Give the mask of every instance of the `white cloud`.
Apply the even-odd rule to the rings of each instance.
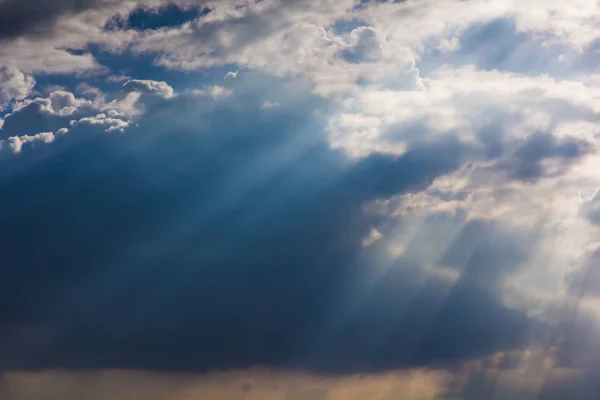
[[[225,74],[224,79],[230,78],[234,79],[238,77],[237,76],[239,72],[239,70],[235,70],[237,71],[228,71],[226,75]]]
[[[122,82],[127,81],[132,79],[133,78],[127,75],[111,75],[106,78],[107,83],[108,82],[118,83]]]
[[[20,152],[25,143],[40,141],[47,143],[53,141],[56,135],[66,135],[72,127],[83,124],[102,126],[106,132],[118,131],[122,132],[131,124],[131,118],[118,110],[126,101],[106,103],[104,94],[96,88],[83,84],[78,89],[95,97],[94,101],[83,98],[77,97],[72,93],[64,90],[55,90],[46,97],[39,97],[16,102],[11,112],[5,116],[6,123],[3,134],[10,137],[4,141],[5,145],[10,147],[14,152]],[[144,96],[151,96],[152,94],[143,95],[138,92],[132,92],[128,95],[136,94],[136,102]],[[163,85],[158,85],[161,95],[168,91]],[[44,130],[48,128],[55,130],[55,135]],[[32,134],[33,130],[37,128],[38,132]],[[22,130],[27,130],[25,135]]]
[[[135,92],[143,94],[150,94],[159,96],[164,98],[168,98],[173,97],[174,92],[172,87],[167,84],[167,83],[163,81],[143,80],[133,79],[126,82],[122,85],[122,90],[127,93]]]
[[[74,54],[58,48],[41,46],[37,43],[23,40],[22,41],[5,44],[0,48],[0,63],[14,60],[19,69],[30,74],[35,73],[54,74],[90,71],[98,71],[102,70],[101,66],[97,63],[91,54]]]
[[[208,91],[211,97],[216,98],[222,97],[226,97],[232,94],[233,90],[232,89],[228,89],[224,87],[216,85],[213,85],[209,87]]]
[[[25,74],[15,68],[6,66],[0,65],[0,110],[14,99],[15,100],[21,100],[27,97],[31,92],[35,84],[35,80],[32,75]]]
[[[250,67],[281,76],[306,74],[319,83],[318,93],[332,95],[351,90],[356,79],[363,76],[375,76],[385,70],[402,68],[402,58],[407,52],[391,54],[383,42],[376,56],[370,49],[370,44],[379,43],[379,35],[374,28],[359,28],[355,31],[338,37],[333,41],[328,39],[323,31],[340,18],[344,18],[355,4],[353,0],[334,2],[305,1],[301,2],[279,1],[264,1],[232,9],[226,5],[218,6],[210,13],[198,21],[179,28],[150,32],[141,36],[132,47],[138,52],[155,51],[161,53],[157,63],[172,68],[195,69],[231,63]],[[365,57],[372,61],[381,61],[370,66],[356,62],[356,57]],[[344,53],[351,62],[343,60]],[[409,65],[409,59],[403,63]],[[225,77],[234,77],[232,73]]]
[[[76,120],[72,121],[71,126],[75,126],[83,124],[95,125],[99,125],[105,127],[105,132],[115,132],[113,131],[123,132],[130,124],[130,120],[125,120],[121,114],[117,114],[108,112],[110,113],[107,115],[103,113],[98,114],[92,117],[86,117]]]
[[[365,247],[371,246],[374,243],[381,239],[384,236],[377,229],[373,227],[369,233],[362,241],[362,245]]]
[[[558,81],[546,76],[530,77],[496,71],[480,71],[471,66],[458,69],[442,68],[425,81],[426,88],[422,90],[391,90],[384,87],[369,87],[343,103],[338,114],[332,117],[329,128],[333,143],[336,147],[347,148],[350,153],[366,154],[388,148],[392,151],[399,145],[429,139],[450,133],[457,135],[466,141],[477,142],[482,130],[497,126],[498,140],[523,138],[535,132],[555,132],[564,136],[566,126],[571,126],[575,123],[594,123],[600,112],[600,87],[589,86],[577,81]],[[594,141],[595,130],[580,132],[579,137]]]
[[[592,34],[600,10],[597,4],[583,0],[568,4],[555,1],[514,2],[501,0],[437,1],[371,2],[356,8],[357,2],[352,0],[333,2],[272,0],[246,4],[235,8],[226,3],[215,5],[212,12],[199,20],[181,27],[145,33],[134,40],[133,50],[159,52],[158,63],[167,67],[190,70],[218,65],[235,64],[282,76],[295,75],[307,75],[317,83],[316,92],[325,95],[340,95],[357,89],[356,81],[380,78],[393,73],[408,72],[427,51],[434,49],[449,53],[460,50],[460,37],[468,28],[498,19],[515,20],[516,29],[534,38],[543,36],[547,44],[560,43],[581,51],[598,36]],[[349,31],[339,30],[334,27],[352,20],[362,21],[369,26],[360,26]]]
[[[7,145],[10,150],[14,153],[20,153],[24,145],[28,143],[34,143],[38,142],[45,143],[49,143],[53,142],[55,138],[53,132],[42,132],[32,136],[31,135],[15,136],[11,137],[4,141],[0,141],[0,149]]]
[[[144,101],[152,101],[152,99],[169,99],[174,97],[175,93],[172,87],[163,81],[143,80],[132,79],[127,81],[122,85],[121,90],[116,99],[113,100],[104,106],[103,109],[108,110],[112,109],[117,110],[121,113],[131,116],[138,116],[144,114]]]
[[[263,103],[262,108],[265,109],[270,109],[279,107],[279,103],[277,102],[273,102],[266,100]]]

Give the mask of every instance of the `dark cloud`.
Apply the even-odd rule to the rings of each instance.
[[[483,70],[502,70],[528,72],[535,66],[538,52],[532,51],[536,44],[528,34],[517,31],[515,20],[508,18],[503,18],[471,25],[460,34],[458,49],[449,52],[433,48],[427,50],[419,64],[419,69],[426,75],[437,68],[440,63],[457,66],[474,65]],[[547,63],[536,62],[541,66],[546,67]]]
[[[574,49],[568,44],[557,41],[549,41],[547,35],[520,31],[514,18],[498,18],[490,21],[475,23],[460,33],[459,40],[459,46],[454,50],[448,52],[435,48],[428,48],[419,63],[419,69],[425,77],[437,68],[440,64],[458,66],[474,65],[480,70],[499,70],[533,76],[546,74],[556,77],[580,77],[598,71],[598,53],[599,41],[593,41],[580,51]]]
[[[31,35],[45,35],[51,32],[53,26],[60,17],[72,15],[91,9],[98,9],[111,5],[118,4],[119,0],[60,0],[56,1],[52,0],[0,0],[0,41],[4,39],[12,39],[20,36]]]
[[[472,61],[482,69],[504,69],[507,65],[514,61],[515,58],[522,62],[522,57],[515,57],[515,53],[520,46],[525,46],[529,40],[529,36],[525,33],[517,31],[515,21],[508,19],[499,19],[481,24],[476,24],[468,28],[461,36],[459,54],[463,57],[472,57]]]
[[[343,50],[340,55],[344,60],[350,63],[361,63],[373,61],[377,61],[381,55],[381,46],[377,37],[376,32],[373,28],[367,27],[358,27],[351,32],[355,37],[355,43],[349,48]]]
[[[593,145],[585,140],[571,137],[557,139],[554,135],[547,133],[535,133],[530,135],[524,140],[518,143],[515,150],[510,154],[508,158],[501,159],[494,168],[505,170],[509,178],[524,181],[534,181],[542,177],[551,175],[555,173],[565,173],[565,168],[585,155],[593,151]],[[553,160],[559,162],[562,168],[558,172],[551,170],[542,163],[547,160]],[[489,142],[488,145],[492,150],[497,145],[493,142]],[[501,146],[497,149],[501,152]]]
[[[366,22],[355,18],[348,20],[341,20],[335,21],[332,25],[333,32],[337,35],[348,33],[359,27],[365,27],[369,25]]]
[[[97,10],[104,11],[112,7],[117,11],[122,1],[118,0],[0,0],[0,41],[25,36],[42,37],[54,33],[54,26],[60,18],[68,18],[90,10]],[[194,7],[182,8],[173,3],[151,9],[146,6],[144,0],[140,0],[137,7],[126,15],[116,14],[108,20],[104,28],[108,30],[125,29],[143,30],[177,26],[194,19],[208,12],[207,8],[202,11],[203,1],[198,1]]]
[[[582,266],[567,276],[567,286],[570,293],[577,296],[579,298],[590,296],[600,296],[600,249],[588,254]]]
[[[137,128],[124,135],[108,135],[91,126],[78,126],[54,143],[3,161],[0,170],[0,253],[3,259],[0,274],[0,363],[3,368],[145,368],[177,371],[243,367],[258,364],[326,372],[365,372],[412,365],[450,362],[525,345],[524,334],[539,324],[519,312],[505,307],[495,295],[470,277],[480,269],[509,271],[523,257],[521,248],[487,226],[467,227],[455,247],[470,247],[472,234],[482,237],[457,282],[426,272],[420,260],[409,253],[397,259],[387,258],[379,245],[364,249],[361,241],[380,220],[362,209],[368,201],[424,188],[436,177],[460,167],[465,146],[454,140],[418,146],[399,157],[377,154],[353,163],[326,144],[323,122],[308,116],[316,109],[327,110],[327,103],[290,88],[296,83],[268,83],[280,105],[276,113],[259,111],[266,93],[258,89],[260,77],[249,74],[237,78],[235,96],[224,102],[189,95],[153,102]],[[455,267],[463,262],[460,248],[445,257]],[[408,248],[427,247],[426,236],[421,234]],[[503,245],[497,250],[484,243],[498,240]]]
[[[400,157],[396,157],[385,154],[375,153],[368,156],[347,173],[346,180],[347,185],[371,198],[386,198],[398,193],[408,191],[420,191],[428,187],[435,178],[457,168],[461,165],[464,154],[469,150],[453,137],[436,142],[417,144],[407,153]]]
[[[600,225],[600,190],[597,190],[593,197],[589,200],[583,204],[582,209],[583,216],[587,218],[591,223],[596,225]]]
[[[105,27],[107,30],[124,29],[149,30],[179,26],[209,12],[208,8],[201,10],[200,5],[203,2],[199,2],[198,6],[188,9],[183,9],[175,4],[170,4],[154,9],[148,9],[143,7],[139,7],[134,10],[127,16],[117,15],[111,18],[107,23]]]

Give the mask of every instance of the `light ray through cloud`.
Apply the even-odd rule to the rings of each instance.
[[[255,0],[56,0],[0,0],[0,398],[10,400],[70,398],[242,399],[305,400],[424,399],[428,400],[563,399],[587,400],[598,397],[600,357],[600,84],[598,63],[600,4],[586,0],[435,0]]]

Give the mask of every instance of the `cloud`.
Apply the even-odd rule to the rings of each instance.
[[[576,296],[583,298],[587,296],[597,297],[600,296],[600,271],[598,266],[600,259],[600,250],[594,249],[585,254],[583,258],[583,263],[569,275],[566,278],[568,290]]]
[[[343,50],[341,53],[341,57],[348,62],[353,63],[358,63],[376,61],[381,57],[381,46],[377,37],[377,33],[373,28],[367,27],[360,27],[353,30],[350,34],[354,43],[348,48]]]
[[[357,89],[357,82],[369,81],[400,72],[406,73],[412,64],[421,60],[427,72],[460,59],[459,66],[475,64],[479,67],[517,72],[544,71],[536,60],[551,58],[557,72],[564,71],[565,63],[558,59],[566,49],[575,49],[568,56],[577,60],[582,49],[587,49],[586,54],[593,54],[590,47],[594,37],[589,34],[595,19],[585,17],[597,14],[598,6],[583,1],[577,2],[578,12],[555,1],[525,5],[520,5],[474,0],[466,2],[449,0],[438,4],[432,1],[414,2],[367,2],[360,7],[353,1],[333,3],[306,1],[291,5],[287,0],[249,4],[232,9],[227,4],[213,8],[209,14],[187,25],[141,36],[132,46],[135,51],[156,53],[158,63],[169,68],[190,70],[218,65],[235,64],[283,76],[307,74],[317,83],[317,94],[338,95]],[[346,21],[362,21],[359,27],[348,30],[335,29]],[[490,40],[491,36],[503,38],[501,45]],[[577,68],[578,62],[571,62],[567,68]],[[430,57],[443,49],[441,57]],[[531,18],[533,6],[536,17]],[[176,41],[179,46],[169,46]]]
[[[384,373],[343,376],[321,376],[312,374],[260,368],[241,369],[203,374],[176,374],[142,371],[109,370],[95,371],[68,371],[6,372],[0,379],[0,395],[8,400],[85,397],[94,400],[105,400],[129,396],[167,400],[179,399],[183,397],[193,399],[220,399],[243,398],[251,400],[267,399],[280,400],[350,400],[387,399],[409,400],[413,399],[434,400],[457,398],[469,400],[492,396],[504,396],[512,398],[538,398],[546,400],[576,395],[578,399],[593,395],[595,388],[593,380],[578,368],[556,367],[556,351],[537,348],[531,348],[523,351],[499,352],[484,358],[471,360],[452,370],[436,369],[416,369],[392,371]]]
[[[338,19],[345,18],[355,1],[346,1],[334,3],[309,1],[305,2],[278,1],[250,4],[236,8],[218,7],[202,18],[182,27],[145,34],[132,44],[132,51],[157,54],[157,63],[169,68],[188,70],[231,64],[256,69],[279,76],[296,76],[307,75],[317,83],[315,90],[319,94],[337,96],[354,89],[356,79],[379,75],[390,68],[397,70],[410,65],[411,58],[406,59],[406,52],[393,53],[391,48],[381,45],[381,55],[371,54],[368,45],[375,39],[372,28],[361,27],[332,41],[324,33]],[[365,64],[357,58],[370,58],[382,62]],[[176,48],[169,46],[170,41],[180,43]],[[346,61],[354,56],[354,61]]]
[[[128,121],[124,115],[119,113],[115,110],[111,110],[107,115],[103,113],[98,114],[93,117],[85,117],[73,122],[70,126],[82,124],[100,125],[105,126],[105,131],[110,132],[117,131],[122,132],[130,125],[130,121]]]
[[[508,169],[508,178],[526,181],[535,180],[553,174],[565,174],[568,170],[567,168],[570,163],[577,161],[587,154],[594,152],[594,146],[589,142],[583,139],[569,137],[559,140],[552,135],[548,134],[534,133],[526,138],[516,149],[512,155],[505,161],[501,161],[493,168]],[[558,163],[553,165],[551,161],[558,161]]]
[[[596,190],[594,194],[589,200],[585,201],[582,207],[583,213],[589,220],[592,224],[600,225],[600,191]]]
[[[4,141],[0,141],[0,149],[2,149],[5,145],[9,147],[13,153],[20,153],[24,144],[29,143],[41,142],[46,143],[51,143],[55,138],[53,132],[42,132],[32,136],[28,135],[18,136],[13,136]]]
[[[264,100],[262,107],[265,109],[277,108],[280,105],[276,102],[272,102],[267,100],[265,102]]]
[[[123,75],[112,75],[106,78],[108,82],[118,82],[116,83],[127,81],[133,78],[129,77],[131,76]]]
[[[119,109],[134,110],[136,105],[148,100],[154,96],[173,96],[173,90],[163,82],[144,81],[141,85],[145,93],[135,91],[133,85],[127,86],[128,94],[124,95],[124,99],[107,102],[105,94],[97,88],[84,83],[78,85],[77,89],[85,94],[94,96],[94,100],[76,97],[73,93],[60,89],[51,91],[48,97],[39,97],[16,102],[12,108],[12,112],[5,116],[5,122],[0,129],[0,134],[4,139],[2,143],[16,153],[20,153],[24,143],[40,141],[47,143],[54,141],[55,135],[62,136],[75,127],[83,125],[95,125],[103,128],[105,132],[123,132],[132,122],[131,118],[119,111]],[[133,100],[126,98],[132,93],[136,94]]]
[[[429,225],[423,225],[402,256],[385,250],[398,242],[379,217],[363,209],[373,200],[424,190],[438,177],[454,172],[461,165],[465,150],[458,140],[409,147],[404,155],[377,154],[353,161],[328,146],[322,121],[313,111],[327,106],[321,99],[289,90],[298,83],[273,81],[256,74],[245,74],[225,103],[189,93],[152,102],[127,135],[107,135],[89,120],[72,125],[70,134],[5,163],[6,171],[0,205],[6,237],[0,248],[9,268],[3,270],[0,289],[5,294],[0,305],[4,347],[15,349],[3,360],[4,368],[124,368],[187,371],[240,368],[256,365],[332,373],[370,372],[463,360],[523,345],[526,333],[541,326],[535,319],[504,306],[497,293],[478,286],[477,281],[429,268],[429,259],[415,249],[424,247]],[[492,262],[501,270],[515,247],[505,246],[504,251],[481,251],[477,262]],[[375,225],[383,237],[366,248],[362,242]],[[261,98],[279,98],[280,108],[262,111]],[[41,333],[33,338],[13,334],[16,325]],[[438,220],[447,227],[465,222],[440,216]],[[27,295],[27,303],[14,303],[16,296]],[[44,267],[50,258],[59,270]],[[34,240],[36,252],[25,250]],[[26,277],[39,276],[35,283]]]
[[[107,106],[103,103],[103,97],[96,98],[97,102],[82,98],[76,97],[73,93],[62,90],[55,90],[46,97],[37,97],[33,99],[28,99],[15,103],[11,112],[5,116],[5,123],[0,131],[0,135],[5,138],[12,136],[32,135],[49,131],[54,132],[71,125],[71,121],[75,121],[95,115]],[[115,116],[114,111],[106,110],[110,115]]]
[[[128,0],[124,1],[106,0],[60,1],[38,1],[28,0],[24,1],[4,0],[0,3],[0,43],[0,63],[11,63],[22,71],[29,73],[106,73],[107,71],[97,62],[90,49],[90,44],[114,52],[123,51],[139,32],[134,29],[106,29],[107,23],[119,15],[127,16],[139,9],[154,10],[176,2],[159,0]],[[203,3],[192,2],[185,0],[176,3],[182,3],[182,8],[187,9],[194,3],[199,6]]]
[[[231,95],[233,91],[222,86],[216,85],[212,85],[207,88],[203,89],[194,89],[189,92],[199,96],[206,96],[214,98],[226,97]]]
[[[175,94],[173,88],[164,81],[142,80],[131,79],[122,84],[121,88],[115,99],[102,107],[109,110],[113,109],[125,114],[132,116],[143,115],[147,106],[165,99],[172,98]]]
[[[150,80],[139,80],[133,79],[129,80],[122,85],[122,90],[126,93],[136,92],[144,94],[151,94],[159,96],[166,98],[172,97],[174,92],[172,88],[165,82],[154,81]]]
[[[234,79],[236,78],[238,73],[239,73],[239,70],[234,71],[236,72],[232,71],[228,71],[226,75],[225,74],[224,79],[230,78]]]
[[[24,134],[31,135],[41,132],[54,131],[64,127],[68,126],[70,120],[79,118],[93,111],[94,107],[91,101],[81,98],[77,98],[70,92],[60,90],[52,92],[48,97],[37,97],[34,99],[27,99],[21,102],[16,103],[11,113],[5,116],[5,122],[0,133],[5,138],[12,136],[20,136]]]
[[[490,134],[497,141],[521,139],[537,131],[552,133],[559,130],[562,135],[567,134],[561,126],[578,122],[594,122],[598,111],[595,95],[596,88],[588,86],[578,81],[557,81],[547,77],[527,77],[496,71],[480,71],[471,66],[459,69],[443,68],[426,80],[426,89],[410,91],[371,87],[362,91],[360,95],[345,102],[345,106],[330,121],[330,131],[332,146],[343,148],[354,154],[367,154],[374,149],[388,148],[392,151],[404,144],[436,135],[442,136],[449,132],[459,132],[464,139],[486,141],[485,131],[495,127],[496,131]],[[588,131],[583,139],[595,140],[593,131]]]
[[[7,105],[13,100],[22,100],[30,94],[35,84],[35,79],[30,75],[24,74],[20,71],[14,68],[0,65],[0,110]]]
[[[246,376],[253,365],[312,376],[305,390],[278,386],[253,393],[254,381],[214,394],[298,397],[344,398],[386,386],[390,397],[411,387],[424,397],[550,396],[555,393],[586,394],[594,388],[600,315],[595,268],[599,235],[598,200],[600,82],[596,73],[598,4],[584,0],[516,2],[490,0],[381,2],[289,0],[199,2],[186,0],[96,1],[31,4],[0,0],[1,19],[12,19],[0,29],[0,63],[12,66],[0,70],[0,141],[0,248],[5,266],[0,272],[0,369],[35,370],[50,368],[156,370],[206,376],[207,371],[241,369]],[[348,380],[337,390],[314,381],[333,375]],[[420,368],[443,372],[442,384]]]
[[[33,34],[40,35],[47,34],[60,17],[75,15],[87,10],[109,6],[115,1],[111,0],[87,0],[82,2],[60,1],[56,2],[40,1],[25,1],[5,0],[0,3],[0,27],[0,39],[11,39],[26,34]]]
[[[278,400],[339,400],[343,399],[362,400],[389,395],[399,399],[419,398],[425,400],[434,400],[440,395],[450,377],[442,371],[428,371],[424,370],[400,371],[380,376],[371,376],[339,378],[328,378],[299,373],[288,373],[281,371],[257,369],[251,369],[208,374],[204,375],[192,374],[177,376],[170,374],[152,373],[137,371],[69,372],[13,373],[8,374],[0,380],[0,394],[7,400],[43,399],[49,393],[64,397],[75,397],[82,396],[94,400],[104,400],[126,396],[149,397],[159,400],[174,400],[183,397],[194,399],[212,398],[216,400],[236,398],[243,398],[251,400],[269,399]]]

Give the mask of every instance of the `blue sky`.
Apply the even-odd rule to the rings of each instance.
[[[427,0],[384,1],[248,0],[90,0],[85,2],[0,0],[0,398],[11,400],[68,398],[245,399],[305,400],[374,399],[590,399],[598,396],[600,317],[600,76],[597,72],[600,6],[591,1]]]

